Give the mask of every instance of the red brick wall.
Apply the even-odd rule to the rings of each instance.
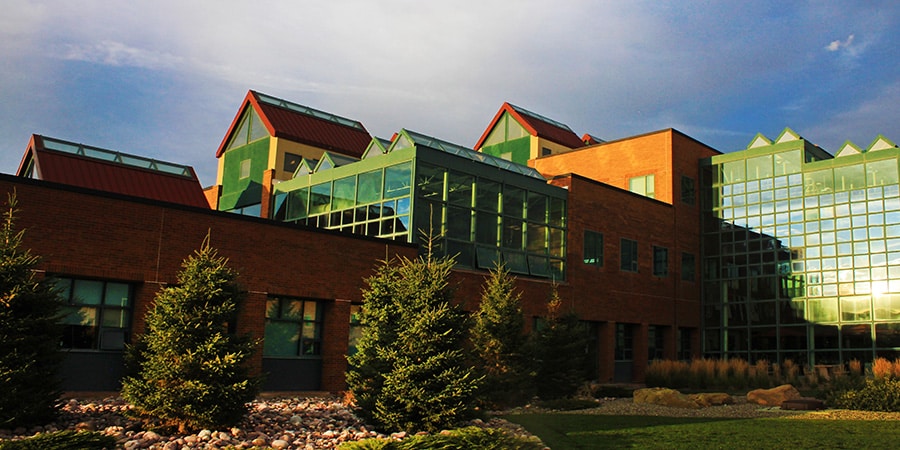
[[[16,192],[19,203],[17,227],[26,230],[23,245],[42,258],[40,268],[48,273],[126,281],[136,284],[133,330],[139,333],[145,329],[144,316],[160,285],[175,282],[183,260],[199,247],[209,232],[211,243],[239,274],[238,281],[248,292],[238,324],[239,332],[250,332],[256,338],[263,338],[265,301],[268,294],[314,298],[325,300],[322,389],[336,391],[344,388],[345,361],[349,307],[347,300],[360,301],[365,279],[380,261],[397,254],[414,257],[417,252],[414,246],[355,236],[296,227],[224,213],[159,204],[107,195],[96,195],[47,183],[0,175],[0,192]],[[261,350],[255,354],[254,367],[261,367]]]

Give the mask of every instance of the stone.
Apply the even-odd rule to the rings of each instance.
[[[796,388],[789,384],[785,384],[771,389],[758,389],[751,391],[747,394],[747,402],[767,406],[775,406],[780,407],[784,401],[797,399],[801,398],[801,394]]]
[[[695,402],[688,396],[676,390],[665,388],[658,388],[650,388],[638,389],[634,391],[633,398],[634,403],[639,404],[641,403],[680,408],[693,409],[699,409],[700,405]]]
[[[283,449],[287,448],[290,444],[286,441],[281,439],[279,439],[272,441],[271,446],[271,447],[277,450]]]
[[[688,396],[701,407],[718,406],[729,405],[736,403],[734,399],[731,395],[724,393],[700,393]]]

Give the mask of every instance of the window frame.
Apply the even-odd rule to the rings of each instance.
[[[322,331],[324,302],[318,299],[273,295],[267,296],[263,336],[263,358],[270,358],[297,359],[322,358]],[[294,354],[272,353],[272,347],[266,346],[266,340],[270,324],[293,324],[297,327],[295,335],[297,340]],[[301,302],[300,318],[284,317],[284,306],[285,302]],[[311,319],[306,318],[307,303],[315,304],[315,316]],[[312,327],[314,337],[308,338],[303,335],[308,325]],[[275,317],[271,316],[271,303],[276,301],[277,309]],[[307,345],[311,345],[312,351],[307,352]]]
[[[638,241],[626,238],[620,238],[620,270],[625,272],[638,273],[639,271],[639,266]]]
[[[93,325],[66,324],[63,320],[72,314],[61,314],[59,319],[64,332],[60,345],[61,349],[81,351],[125,351],[125,345],[129,343],[133,316],[135,288],[133,284],[116,280],[110,280],[82,278],[59,275],[52,275],[51,277],[59,290],[63,303],[61,311],[70,310],[74,312],[90,309],[95,310]],[[78,301],[76,294],[76,286],[77,282],[88,283],[100,283],[100,297],[96,302]],[[81,339],[88,338],[92,341],[90,346],[71,346],[76,336],[70,333],[70,327],[91,327],[90,332]],[[124,305],[116,305],[109,302],[110,285],[121,285],[126,289],[127,299]],[[118,314],[124,326],[109,326],[105,324],[114,312]],[[122,338],[113,340],[111,344],[103,338],[113,333],[118,334]],[[68,339],[70,345],[65,345]],[[62,286],[68,283],[68,287]]]
[[[583,245],[583,257],[582,259],[584,264],[599,267],[603,267],[604,263],[604,242],[602,233],[590,230],[584,230]]]
[[[669,265],[668,256],[668,248],[660,246],[654,245],[652,246],[653,264],[653,274],[654,276],[663,278],[668,277],[669,272],[668,269]]]

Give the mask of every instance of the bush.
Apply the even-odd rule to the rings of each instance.
[[[834,391],[827,400],[829,405],[836,408],[871,411],[900,412],[900,380],[886,378],[882,379],[866,379],[861,389]]]
[[[451,296],[447,284],[454,262],[448,258],[433,260],[429,253],[427,257],[386,262],[376,270],[376,274],[366,280],[368,287],[363,293],[364,303],[360,319],[364,327],[355,354],[350,357],[347,383],[356,401],[357,411],[361,417],[382,429],[413,431],[433,431],[452,427],[475,416],[476,393],[480,386],[480,379],[468,364],[469,359],[464,349],[468,318],[459,307],[451,304]]]
[[[25,439],[20,440],[0,442],[0,450],[92,450],[111,449],[115,448],[116,442],[114,437],[98,432],[64,430],[56,432],[39,434]]]
[[[343,450],[426,450],[430,449],[453,450],[539,450],[546,448],[536,440],[529,439],[513,436],[499,429],[472,427],[467,427],[437,434],[412,436],[402,440],[378,439],[373,438],[355,442],[344,443],[338,449]]]
[[[551,294],[551,298],[547,305],[547,312],[532,335],[530,343],[531,353],[536,358],[534,363],[536,374],[535,379],[537,394],[543,400],[562,398],[574,395],[586,380],[585,360],[586,348],[588,342],[586,329],[573,312],[562,313],[562,303],[554,284]]]
[[[129,348],[131,361],[139,366],[139,374],[123,379],[122,397],[134,406],[133,414],[153,427],[178,427],[179,433],[191,430],[229,426],[238,423],[246,412],[246,403],[254,399],[258,390],[259,380],[250,376],[246,365],[256,345],[247,338],[235,335],[229,329],[236,321],[241,294],[235,281],[236,273],[227,267],[227,260],[218,256],[216,251],[210,247],[208,235],[201,249],[184,262],[178,285],[161,289],[146,318],[149,330],[136,345]]]
[[[14,223],[16,200],[14,195],[10,195],[8,201],[9,209],[4,215],[0,229],[0,428],[10,428],[42,424],[52,420],[57,411],[57,402],[60,394],[58,372],[62,354],[58,348],[62,328],[57,323],[57,316],[61,303],[51,281],[45,278],[37,279],[34,274],[39,258],[20,248],[23,232],[15,230]]]
[[[485,285],[478,311],[475,312],[471,335],[473,351],[472,365],[477,368],[484,378],[481,400],[485,407],[496,409],[524,404],[533,397],[533,387],[524,353],[525,337],[523,332],[524,319],[520,304],[520,294],[513,293],[515,280],[503,266],[499,265],[492,271]]]

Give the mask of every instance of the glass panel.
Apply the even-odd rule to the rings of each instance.
[[[61,323],[68,325],[76,325],[95,326],[98,321],[98,309],[91,307],[77,307],[67,306],[60,309]]]
[[[331,182],[324,183],[310,186],[310,201],[309,214],[312,215],[325,213],[330,210],[331,200]]]
[[[332,208],[334,210],[339,210],[351,208],[355,206],[356,190],[356,176],[352,176],[335,180],[333,185]]]
[[[308,213],[307,207],[308,203],[309,187],[305,187],[288,193],[287,200],[287,208],[285,216],[285,221],[290,221],[307,217]]]
[[[737,161],[727,162],[722,165],[723,179],[725,183],[733,183],[743,181],[745,180],[745,165],[743,160],[739,160]]]
[[[491,245],[497,245],[497,240],[499,224],[499,217],[495,214],[479,211],[476,214],[476,242]]]
[[[130,313],[127,309],[109,308],[105,308],[102,313],[102,326],[106,327],[125,328],[129,326]]]
[[[295,300],[281,299],[281,318],[286,319],[296,320],[298,321],[303,319],[303,301]]]
[[[99,281],[83,280],[74,280],[73,297],[73,303],[77,304],[96,305],[100,305],[102,300],[103,292],[103,282]]]
[[[864,166],[861,164],[834,168],[834,177],[836,190],[840,191],[844,190],[861,189],[866,187],[866,175]]]
[[[316,355],[320,354],[320,347],[318,335],[318,326],[314,323],[308,322],[303,324],[302,331],[302,342],[301,355]]]
[[[753,180],[763,178],[768,178],[773,176],[773,162],[772,155],[766,155],[747,159],[747,180]]]
[[[813,172],[804,173],[804,190],[806,195],[822,194],[834,191],[834,178],[832,169],[826,169]]]
[[[460,206],[468,207],[472,207],[472,197],[474,180],[473,176],[456,173],[452,172],[448,172],[447,182],[448,188],[447,198],[449,203]]]
[[[891,323],[889,324],[876,324],[876,336],[875,341],[876,347],[883,348],[891,348],[900,347],[900,323]]]
[[[129,285],[121,283],[115,283],[109,282],[106,287],[106,295],[104,304],[113,306],[126,307],[130,306],[130,292]]]
[[[547,249],[547,227],[541,224],[528,223],[527,232],[527,251],[534,253],[546,253]]]
[[[303,319],[307,321],[314,321],[319,320],[318,311],[318,302],[314,301],[304,301]]]
[[[873,343],[870,324],[856,324],[854,325],[845,325],[841,327],[842,345],[843,349],[854,348],[871,348]]]
[[[476,189],[476,200],[475,205],[477,209],[480,209],[493,212],[499,212],[498,206],[499,196],[501,188],[499,183],[483,179],[479,179],[475,189]]]
[[[496,262],[500,261],[500,254],[495,248],[491,248],[479,246],[476,249],[477,267],[483,269],[493,269]]]
[[[547,223],[547,196],[532,192],[528,192],[528,208],[527,212],[528,220],[535,222]]]
[[[876,186],[895,185],[899,182],[897,161],[893,159],[880,161],[870,162],[866,164],[867,178],[867,186],[871,187]]]
[[[408,162],[385,168],[385,182],[384,197],[387,199],[410,195],[409,189],[411,177],[411,164]]]
[[[467,208],[463,208],[455,206],[450,206],[448,209],[447,232],[447,238],[456,239],[467,241],[471,241],[471,210]]]
[[[801,172],[802,159],[800,150],[795,150],[774,155],[775,169],[775,175],[787,175]]]
[[[525,190],[510,186],[505,186],[503,192],[503,215],[510,216],[517,218],[523,218],[523,213],[525,194]]]
[[[272,318],[278,318],[280,313],[279,306],[279,300],[270,298],[271,299],[267,299],[266,304],[265,316],[267,319]]]
[[[555,257],[562,258],[564,257],[565,247],[564,248],[565,238],[565,231],[561,229],[555,228],[551,228],[550,230],[549,251],[550,255]]]
[[[566,210],[565,200],[551,197],[550,200],[550,206],[548,222],[551,226],[561,227],[565,226]]]
[[[439,201],[443,200],[444,186],[444,177],[445,171],[441,168],[425,164],[420,164],[417,168],[417,195],[430,200]]]
[[[510,272],[524,274],[529,274],[526,256],[524,253],[512,252],[503,251],[503,259]]]
[[[840,299],[841,307],[842,319],[846,321],[869,320],[871,319],[871,302],[870,297],[866,295],[867,296],[843,297]]]
[[[300,324],[293,322],[289,322],[267,321],[265,328],[263,352],[265,356],[286,357],[298,355],[298,344],[300,336]]]
[[[503,229],[502,246],[507,248],[520,249],[523,247],[523,229],[524,221],[513,219],[509,217],[503,217]]]
[[[807,317],[810,322],[836,322],[838,319],[838,315],[837,298],[824,298],[822,299],[809,299],[808,304]]]
[[[383,173],[381,169],[376,170],[359,174],[357,197],[357,203],[362,204],[380,201],[382,197],[382,190],[383,184],[382,177]]]
[[[529,270],[531,275],[544,277],[548,276],[550,272],[547,258],[533,255],[529,255],[528,260]]]

